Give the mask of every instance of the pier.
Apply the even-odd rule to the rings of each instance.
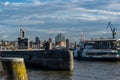
[[[3,57],[13,57],[24,58],[25,62],[25,64],[29,66],[41,68],[53,70],[60,70],[73,71],[73,65],[74,67],[73,58],[73,53],[71,51],[67,50],[35,50],[29,51],[25,50],[23,51],[0,51],[0,56]]]

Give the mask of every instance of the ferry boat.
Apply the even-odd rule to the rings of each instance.
[[[85,60],[87,59],[92,60],[119,60],[120,58],[120,39],[92,39],[90,40],[86,40],[80,41],[80,43],[78,45],[77,49],[74,50],[74,57],[78,59]]]

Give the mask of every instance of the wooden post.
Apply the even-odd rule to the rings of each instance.
[[[22,58],[13,58],[7,57],[4,57],[0,58],[0,59],[2,63],[5,74],[5,80],[28,80],[26,69],[24,62],[24,59]]]

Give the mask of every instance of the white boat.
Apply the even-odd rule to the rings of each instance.
[[[77,48],[78,49],[75,49],[74,53],[74,57],[78,59],[87,59],[91,60],[89,59],[94,60],[119,60],[120,58],[120,39],[90,39],[92,40],[88,40],[80,41],[80,42]]]

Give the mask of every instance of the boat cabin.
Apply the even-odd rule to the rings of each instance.
[[[84,47],[87,48],[101,49],[120,49],[120,39],[99,39],[95,40],[85,40],[84,43]]]

